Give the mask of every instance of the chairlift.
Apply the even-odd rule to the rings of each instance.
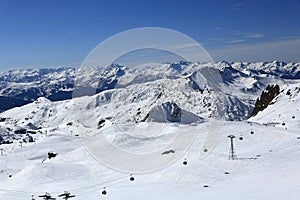
[[[239,140],[243,140],[243,137],[241,136],[240,135]]]
[[[187,163],[186,159],[184,159],[183,164],[183,165],[187,165]]]
[[[130,179],[128,180],[133,181],[135,180],[135,179],[131,173],[130,175]]]
[[[59,195],[58,196],[58,197],[62,197],[63,199],[67,199],[66,200],[70,198],[74,198],[75,196],[76,195],[71,195],[71,193],[67,191],[63,191],[65,192]]]
[[[103,194],[101,195],[106,195],[107,193],[106,188],[104,187],[101,193]]]
[[[56,198],[53,198],[52,195],[50,195],[47,191],[44,195],[40,195],[37,197],[43,198],[45,200],[56,200]]]

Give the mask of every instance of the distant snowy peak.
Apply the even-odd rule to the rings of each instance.
[[[73,78],[74,72],[74,68],[66,68],[58,67],[56,68],[51,68],[31,69],[26,69],[12,70],[1,72],[0,73],[0,81],[15,82],[26,82],[39,81],[44,78],[44,79],[48,78],[51,79],[56,78],[60,78],[64,77],[65,78],[69,78],[67,77]]]
[[[192,63],[190,62],[185,61],[181,61],[176,63],[171,63],[169,66],[170,68],[178,72],[179,73],[181,73],[184,69],[186,67],[190,65]]]
[[[104,68],[100,67],[66,68],[32,69],[12,70],[0,73],[0,98],[0,103],[5,102],[8,106],[0,107],[1,111],[17,106],[23,105],[40,97],[45,97],[53,101],[64,100],[74,97],[73,91],[85,90],[86,88],[90,89],[89,95],[112,89],[122,88],[126,88],[132,85],[151,83],[160,80],[177,79],[186,78],[189,86],[187,88],[196,91],[202,91],[206,89],[229,94],[237,94],[242,93],[245,95],[259,95],[262,90],[268,85],[276,82],[280,82],[284,79],[300,79],[300,63],[287,63],[276,61],[267,63],[263,62],[252,63],[240,62],[231,63],[224,61],[216,63],[193,62],[181,61],[180,62],[159,64],[150,67],[132,68],[116,64],[112,64]],[[8,99],[15,99],[15,101],[5,101]],[[83,96],[87,92],[81,92]]]
[[[124,66],[123,66],[116,64],[112,64],[108,66],[104,69],[103,74],[103,76],[108,77],[119,77],[125,74],[126,67]]]
[[[300,79],[300,63],[287,63],[278,61],[275,61],[271,62],[265,62],[245,63],[240,62],[232,63],[233,67],[239,70],[243,70],[251,72],[258,75],[260,74],[264,74],[271,75],[281,78],[290,79]]]

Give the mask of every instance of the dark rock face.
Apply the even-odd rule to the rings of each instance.
[[[2,136],[0,134],[0,144],[1,144],[3,140],[4,140]]]
[[[103,119],[101,119],[98,123],[98,129],[102,128],[105,124],[105,120]]]
[[[23,128],[20,128],[16,130],[13,132],[16,134],[26,134],[27,132],[27,130]]]
[[[259,98],[257,98],[255,105],[255,107],[251,115],[251,117],[257,115],[258,112],[263,110],[269,106],[272,101],[280,92],[280,87],[277,85],[268,85],[265,90],[264,90]]]
[[[27,135],[24,139],[23,137],[23,142],[28,143],[34,142],[34,138],[28,134]]]

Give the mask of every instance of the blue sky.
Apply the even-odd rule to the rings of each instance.
[[[0,0],[0,69],[32,67],[79,66],[90,51],[102,41],[115,34],[130,29],[142,27],[162,27],[172,29],[184,33],[199,42],[209,53],[215,61],[225,60],[230,61],[268,61],[272,60],[293,61],[300,61],[300,0],[253,0],[249,1],[233,0],[210,0],[205,1],[197,0],[184,0],[180,1],[156,0],[147,1],[137,0],[109,0],[105,1],[73,0]]]

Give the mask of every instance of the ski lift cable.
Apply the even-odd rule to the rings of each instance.
[[[14,196],[21,196],[23,197],[31,195],[31,193],[23,191],[12,190],[6,189],[0,189],[0,193],[7,194]]]
[[[128,176],[127,174],[126,176],[122,176],[117,178],[104,181],[98,183],[83,187],[77,188],[71,191],[74,191],[72,192],[80,191],[90,188],[98,186],[107,185],[108,185],[119,180],[121,180],[129,177]]]
[[[242,130],[244,131],[235,132],[234,136],[235,135],[238,135],[243,136],[247,135],[249,132],[249,130]],[[218,138],[217,144],[220,144],[226,141],[227,143],[227,136],[219,139]]]
[[[77,188],[71,191],[75,192],[79,192],[83,190],[86,190],[90,188],[90,189],[94,190],[93,188],[97,186],[108,185],[109,185],[114,182],[120,180],[127,178],[128,178],[128,175],[124,176],[122,176],[117,178],[104,181],[98,183],[83,187]],[[0,188],[0,193],[9,194],[9,195],[18,196],[30,196],[28,195],[43,193],[43,192],[34,191],[32,192],[24,191],[20,190],[16,190]],[[62,192],[60,191],[53,191],[56,193]],[[83,193],[85,193],[84,191]]]
[[[129,177],[127,175],[126,177],[122,177],[118,178],[112,180],[99,183],[84,187],[76,189],[77,190],[73,190],[71,191],[76,192],[77,196],[79,196],[90,192],[91,191],[99,190],[99,188],[94,189],[96,188],[94,187],[104,186],[102,185],[108,186],[113,182],[127,178]],[[106,188],[105,186],[104,188]],[[110,184],[107,184],[108,183]]]
[[[15,193],[24,194],[30,194],[30,193],[26,191],[18,190],[7,189],[1,188],[0,191],[7,192]]]

